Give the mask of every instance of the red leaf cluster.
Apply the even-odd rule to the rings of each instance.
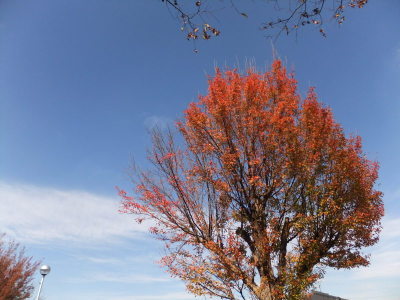
[[[11,241],[7,243],[4,239],[4,235],[0,237],[0,299],[5,300],[19,300],[26,299],[30,297],[34,289],[32,282],[34,276],[34,272],[38,269],[39,262],[33,262],[32,258],[24,256],[24,249],[21,249],[17,243]]]

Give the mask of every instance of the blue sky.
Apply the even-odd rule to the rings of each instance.
[[[324,38],[311,28],[301,31],[298,36],[280,37],[273,45],[258,28],[262,20],[275,12],[267,12],[262,1],[246,5],[247,20],[228,9],[217,12],[221,38],[196,44],[200,53],[193,53],[194,45],[184,39],[175,20],[158,0],[37,0],[33,1],[1,0],[0,8],[0,228],[26,246],[27,252],[53,268],[46,280],[43,292],[46,300],[57,299],[125,300],[190,299],[182,283],[171,278],[154,263],[163,253],[161,245],[150,237],[143,226],[134,223],[131,217],[117,213],[119,202],[114,186],[129,188],[129,166],[133,156],[139,165],[146,166],[146,147],[150,146],[147,130],[156,124],[172,124],[190,102],[206,91],[206,77],[213,74],[214,66],[238,66],[242,69],[251,62],[263,71],[272,62],[273,47],[289,69],[295,71],[301,94],[314,85],[321,100],[332,108],[336,118],[347,131],[362,135],[365,152],[381,164],[379,187],[384,193],[386,213],[381,243],[366,251],[372,254],[371,267],[349,271],[329,271],[319,287],[323,291],[349,299],[400,300],[400,210],[399,141],[400,121],[400,4],[397,0],[371,1],[364,9],[348,10],[346,22],[341,26],[331,23],[325,27],[328,37]]]

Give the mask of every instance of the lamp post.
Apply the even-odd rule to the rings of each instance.
[[[39,288],[38,294],[36,300],[39,300],[40,295],[44,280],[45,276],[50,272],[51,268],[47,265],[42,265],[40,269],[40,274],[41,272],[42,277]]]

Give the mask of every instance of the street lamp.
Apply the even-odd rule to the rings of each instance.
[[[41,272],[42,277],[39,288],[38,294],[36,300],[39,300],[40,295],[44,280],[45,276],[50,272],[51,268],[47,265],[42,265],[40,269],[40,274]]]

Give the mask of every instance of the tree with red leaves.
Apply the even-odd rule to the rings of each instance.
[[[138,221],[149,218],[155,224],[149,230],[166,244],[167,255],[160,260],[172,275],[183,280],[191,293],[229,299],[254,299],[265,300],[288,299],[303,299],[318,279],[323,278],[325,267],[350,268],[368,265],[368,256],[361,252],[362,248],[375,244],[378,240],[384,211],[381,192],[374,189],[378,174],[378,164],[367,159],[362,151],[360,136],[347,137],[342,128],[334,119],[331,110],[319,103],[313,88],[303,100],[297,91],[297,81],[287,72],[279,59],[273,63],[271,70],[263,74],[252,71],[242,75],[236,71],[218,72],[209,81],[208,94],[189,106],[177,127],[184,139],[178,143],[171,132],[166,133],[156,129],[152,134],[153,142],[150,159],[155,168],[138,173],[138,181],[134,197],[120,189],[123,200],[123,211],[135,215]]]
[[[32,257],[26,257],[24,253],[24,249],[20,247],[18,243],[11,241],[5,243],[4,236],[0,236],[0,299],[5,300],[17,300],[28,299],[31,295],[34,289],[32,282],[34,274],[39,265],[39,262],[33,262]]]

